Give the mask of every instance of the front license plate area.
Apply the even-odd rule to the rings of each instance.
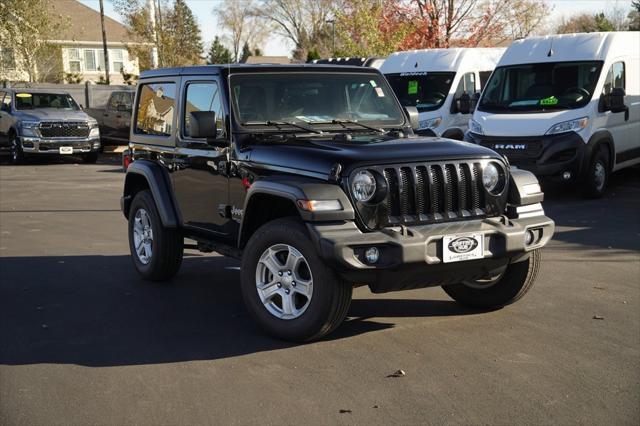
[[[443,263],[448,263],[471,260],[484,258],[484,233],[474,233],[476,234],[453,235],[443,236]]]
[[[62,154],[73,154],[73,147],[63,146],[64,147],[59,147],[59,153]]]

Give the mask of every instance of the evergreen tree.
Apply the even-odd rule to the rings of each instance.
[[[243,46],[240,59],[239,58],[239,63],[245,63],[248,58],[252,55],[252,52],[247,42],[245,42]]]
[[[227,64],[233,62],[232,55],[229,49],[222,45],[218,36],[216,36],[213,41],[207,55],[207,64]]]
[[[163,53],[165,61],[165,66],[173,66],[188,65],[202,62],[203,44],[199,27],[193,13],[184,0],[176,0],[173,8],[167,17],[167,39],[168,48]]]

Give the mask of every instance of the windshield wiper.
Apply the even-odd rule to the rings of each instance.
[[[285,125],[291,126],[311,133],[318,134],[324,134],[324,132],[318,129],[316,129],[310,126],[299,124],[293,122],[283,121],[277,121],[267,120],[269,121],[257,122],[253,122],[253,121],[242,123],[244,125],[250,124],[251,125],[262,125],[279,127]]]
[[[337,124],[341,125],[345,128],[347,128],[348,127],[344,125],[346,124],[351,124],[360,126],[363,128],[374,131],[378,133],[384,134],[388,133],[386,130],[367,125],[356,121],[351,120],[339,119],[333,119],[330,124]]]

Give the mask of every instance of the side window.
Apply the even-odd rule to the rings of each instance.
[[[480,90],[484,89],[485,86],[492,73],[492,71],[481,71],[479,72],[480,84]]]
[[[112,110],[116,110],[117,106],[120,102],[120,94],[118,93],[113,93],[109,99],[108,108],[108,109]]]
[[[458,98],[464,93],[465,93],[471,96],[475,93],[476,89],[476,82],[475,75],[473,72],[464,74],[460,81],[456,90],[455,97]]]
[[[221,95],[217,82],[199,82],[197,83],[189,83],[186,87],[186,92],[182,132],[184,137],[189,137],[190,116],[191,112],[198,111],[211,111],[215,112],[217,128],[217,138],[226,138],[224,119],[225,115]]]
[[[135,133],[142,134],[165,136],[170,136],[172,130],[175,107],[175,83],[151,83],[141,85],[139,89],[139,102],[137,108],[135,128]]]
[[[11,108],[11,101],[12,97],[11,93],[5,93],[0,93],[0,99],[2,99],[2,109],[3,110],[7,112],[10,112]],[[3,94],[4,94],[4,99],[1,98]]]
[[[605,82],[603,88],[603,95],[609,95],[614,88],[620,88],[625,89],[625,66],[624,62],[617,62],[612,64],[607,74]]]

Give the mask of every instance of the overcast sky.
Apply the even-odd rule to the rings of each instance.
[[[615,7],[620,7],[629,11],[631,0],[550,0],[546,2],[554,9],[547,23],[552,25],[559,21],[562,17],[584,12],[596,13],[605,10],[610,10]],[[206,46],[211,42],[216,35],[223,36],[222,31],[218,29],[215,17],[213,13],[214,8],[221,7],[230,0],[185,0],[194,13],[198,20]],[[289,56],[293,44],[279,37],[272,37],[264,47],[264,55],[280,55]],[[105,0],[105,14],[117,20],[121,18],[114,12],[111,0]],[[79,0],[84,4],[99,11],[99,0]]]

